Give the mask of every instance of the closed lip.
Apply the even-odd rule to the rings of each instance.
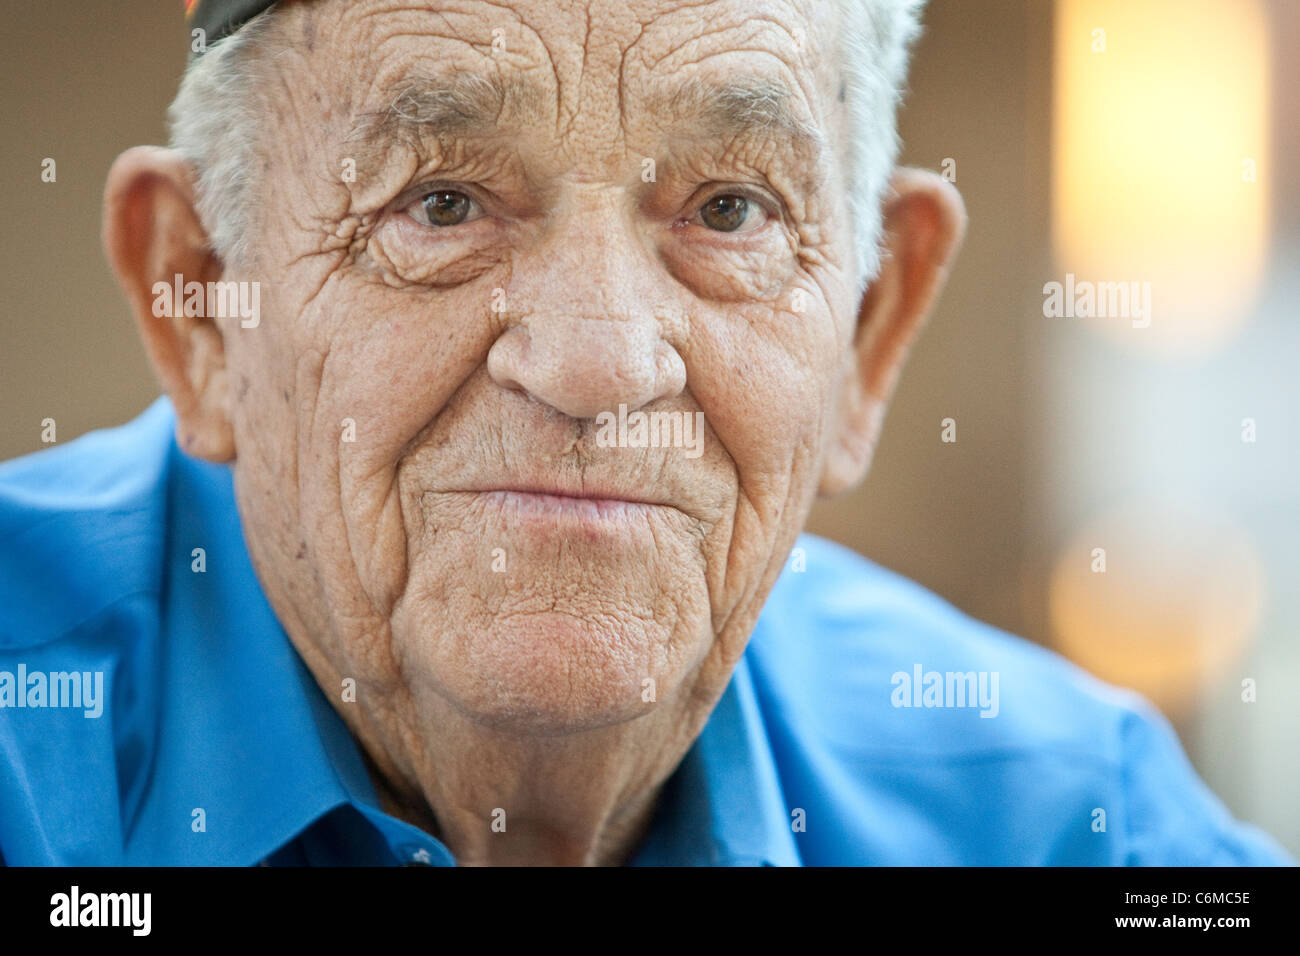
[[[491,507],[502,508],[521,517],[603,522],[637,516],[643,518],[652,513],[676,512],[688,518],[695,518],[692,512],[669,500],[609,485],[590,483],[582,489],[544,484],[509,483],[497,485],[482,485],[450,489],[444,493],[474,496]]]
[[[589,489],[579,490],[532,486],[499,486],[471,490],[476,493],[520,500],[534,500],[538,503],[560,506],[582,503],[608,505],[670,506],[665,502],[638,494],[615,489]]]

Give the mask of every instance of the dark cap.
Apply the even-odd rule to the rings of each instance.
[[[189,30],[200,29],[204,30],[203,47],[209,45],[233,33],[246,22],[273,5],[276,0],[184,0],[186,24]]]

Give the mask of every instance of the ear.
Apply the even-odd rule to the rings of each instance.
[[[909,349],[928,316],[947,279],[948,270],[964,235],[967,220],[963,202],[955,187],[934,172],[901,167],[895,170],[883,209],[883,255],[879,273],[866,292],[860,306],[849,369],[842,392],[837,429],[824,466],[818,493],[833,496],[857,484],[867,473],[889,401]]]
[[[202,315],[187,315],[183,300],[172,301],[177,275],[183,292],[186,283],[220,281],[224,266],[214,254],[196,211],[193,168],[174,151],[153,147],[135,147],[119,155],[109,171],[104,198],[103,246],[115,274],[131,306],[152,367],[177,414],[177,441],[187,453],[214,462],[229,462],[235,458],[234,438],[228,410],[228,379],[222,333],[213,320]]]

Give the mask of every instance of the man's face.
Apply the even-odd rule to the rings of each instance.
[[[415,719],[445,705],[499,730],[552,734],[622,722],[673,701],[707,709],[721,691],[815,496],[856,329],[852,244],[838,145],[843,122],[831,10],[783,0],[642,3],[458,2],[437,13],[409,3],[322,1],[281,7],[265,165],[257,177],[257,225],[248,269],[226,277],[261,281],[262,323],[256,328],[223,327],[230,378],[239,506],[253,557],[270,598],[319,679],[356,678],[360,694]],[[675,412],[679,447],[636,447],[597,416]],[[726,86],[788,92],[752,101]]]

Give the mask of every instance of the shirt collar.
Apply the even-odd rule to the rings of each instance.
[[[742,657],[728,686],[702,732],[666,785],[650,834],[632,861],[632,865],[685,865],[728,866],[742,865],[797,866],[801,863],[770,744],[766,734],[747,658]]]
[[[229,468],[202,463],[179,452],[171,436],[159,629],[126,684],[140,685],[140,706],[123,708],[124,719],[142,726],[124,729],[129,740],[137,740],[146,779],[123,794],[124,862],[187,865],[247,865],[256,863],[332,809],[347,803],[374,804],[373,790],[342,719],[332,710],[286,636],[260,588],[245,548]],[[204,571],[196,572],[190,560],[195,548],[203,548]],[[157,706],[147,708],[142,702],[155,694]]]

